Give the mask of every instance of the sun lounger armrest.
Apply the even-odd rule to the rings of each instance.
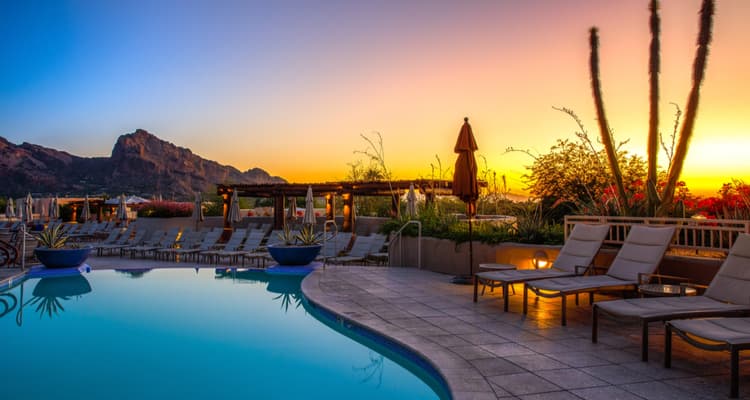
[[[685,296],[685,293],[688,288],[694,288],[697,290],[698,294],[700,294],[705,291],[708,287],[708,285],[696,284],[697,283],[687,282],[683,282],[681,283],[680,284],[680,291],[682,296]]]
[[[675,282],[682,283],[690,283],[691,281],[689,278],[678,276],[669,275],[653,273],[652,274],[646,273],[638,273],[638,282],[641,284],[645,284],[650,282],[654,278],[658,279],[658,283],[661,283],[661,280],[664,279]]]

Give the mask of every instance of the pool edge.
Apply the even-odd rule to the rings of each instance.
[[[437,365],[431,360],[429,356],[420,350],[396,337],[392,336],[369,324],[361,320],[346,315],[323,303],[320,298],[326,296],[319,287],[318,283],[321,274],[326,272],[323,270],[316,270],[305,277],[301,283],[301,290],[305,299],[310,305],[336,317],[338,323],[354,325],[358,328],[377,336],[396,347],[398,351],[408,353],[403,355],[407,357],[410,356],[419,360],[418,365],[423,363],[430,369],[425,372],[434,376],[437,382],[443,386],[450,400],[455,398],[454,390],[449,383],[447,378]],[[315,297],[316,291],[319,295],[317,299]],[[420,367],[425,368],[421,364]]]

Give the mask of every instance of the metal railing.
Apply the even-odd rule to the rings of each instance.
[[[408,225],[412,224],[416,224],[418,227],[417,257],[417,267],[421,270],[421,247],[422,229],[422,225],[420,221],[416,220],[409,220],[397,231],[393,235],[391,239],[388,243],[389,253],[392,248],[392,244],[398,239],[399,256],[399,265],[403,264],[403,251],[404,247],[402,243],[403,231]]]
[[[740,233],[750,233],[750,220],[675,218],[595,216],[567,215],[564,221],[564,233],[566,239],[576,223],[589,223],[608,224],[610,228],[605,244],[622,244],[629,231],[631,226],[638,224],[649,225],[672,225],[677,227],[675,236],[671,245],[672,248],[681,249],[715,251],[728,252]]]

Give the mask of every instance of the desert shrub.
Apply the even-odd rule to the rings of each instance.
[[[193,202],[156,201],[151,201],[151,202],[139,204],[132,207],[138,212],[138,217],[145,218],[163,218],[184,217],[188,217],[192,215],[193,207]]]

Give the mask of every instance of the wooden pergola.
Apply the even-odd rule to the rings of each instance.
[[[418,190],[426,196],[426,201],[431,203],[436,195],[451,195],[452,181],[419,179],[413,180],[358,182],[297,183],[249,184],[240,184],[236,185],[222,184],[217,185],[217,194],[222,195],[223,201],[224,229],[232,229],[228,219],[229,204],[232,193],[236,190],[239,197],[273,198],[273,207],[274,229],[279,229],[283,227],[286,197],[305,197],[308,187],[312,187],[315,196],[324,196],[326,200],[326,220],[334,220],[334,199],[336,195],[342,196],[343,205],[343,222],[342,231],[352,232],[354,224],[354,216],[353,209],[355,196],[391,196],[391,212],[394,216],[398,214],[399,196],[408,191],[411,184]],[[479,186],[487,186],[482,182]]]

